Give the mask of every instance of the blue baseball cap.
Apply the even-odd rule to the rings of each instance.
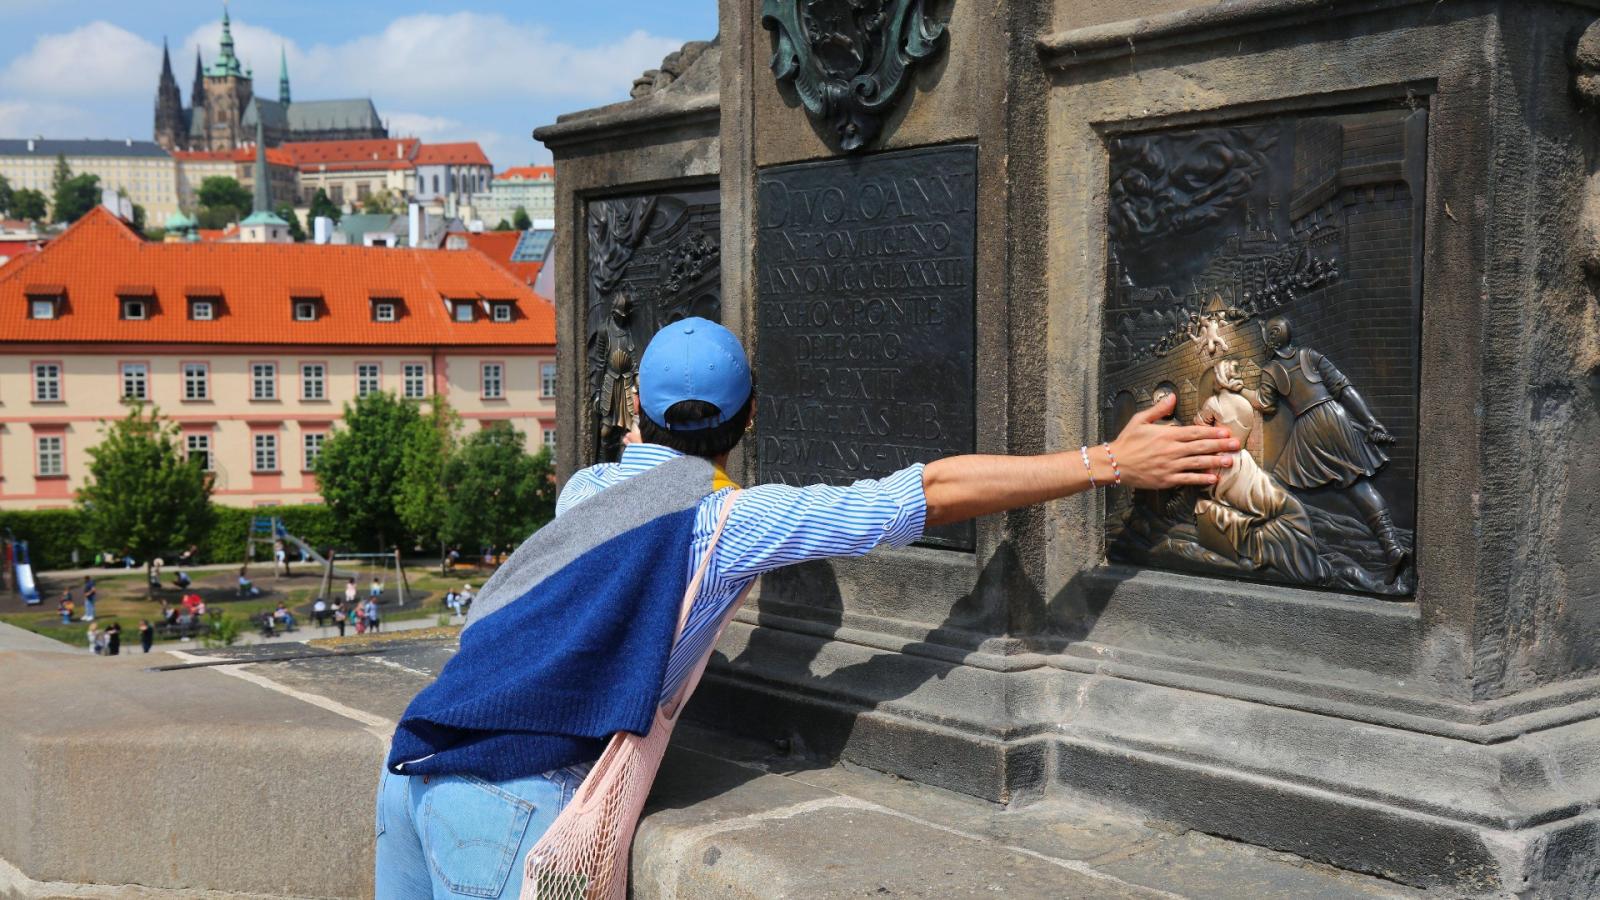
[[[672,431],[696,431],[724,424],[737,413],[751,396],[752,376],[744,350],[737,337],[725,327],[704,318],[692,317],[668,324],[652,337],[641,359],[638,378],[641,408],[652,421]],[[668,426],[665,412],[675,404],[686,400],[702,401],[717,406],[718,415],[698,421]]]

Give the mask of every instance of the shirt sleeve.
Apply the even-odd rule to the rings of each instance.
[[[556,504],[555,515],[559,517],[567,510],[598,493],[603,486],[595,471],[596,467],[589,467],[576,472],[561,490]]]
[[[744,490],[735,504],[715,553],[714,564],[721,578],[747,578],[791,564],[821,558],[862,556],[879,546],[904,547],[923,537],[927,504],[923,488],[923,464],[917,464],[880,479],[858,481],[846,486],[819,485],[804,487],[770,484]]]

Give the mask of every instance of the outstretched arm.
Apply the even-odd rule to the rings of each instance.
[[[1069,496],[1090,489],[1089,475],[1077,450],[1036,456],[963,455],[936,460],[923,468],[927,526],[942,525]],[[1232,465],[1227,454],[1238,450],[1240,444],[1225,427],[1155,425],[1156,421],[1173,413],[1177,398],[1170,396],[1137,414],[1110,445],[1122,472],[1122,485],[1138,489],[1164,489],[1187,485],[1212,485],[1218,480],[1214,470]],[[1110,485],[1114,478],[1111,463],[1103,448],[1095,447],[1089,452],[1095,484]]]

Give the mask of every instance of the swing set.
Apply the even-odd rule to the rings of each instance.
[[[405,607],[410,596],[409,584],[401,560],[401,553],[398,548],[388,553],[366,553],[330,551],[324,563],[324,567],[318,595],[332,603],[330,592],[334,578],[356,578],[356,573],[335,569],[335,561],[353,561],[357,567],[364,567],[365,583],[370,585],[375,580],[383,590],[389,581],[391,564],[394,570],[393,578],[398,594],[398,606]]]

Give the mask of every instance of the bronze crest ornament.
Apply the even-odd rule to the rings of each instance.
[[[812,119],[827,124],[843,151],[860,151],[872,143],[902,90],[912,65],[936,53],[946,34],[946,25],[929,20],[922,0],[763,0],[762,25],[774,32],[776,48],[770,65],[779,83],[790,82]]]

